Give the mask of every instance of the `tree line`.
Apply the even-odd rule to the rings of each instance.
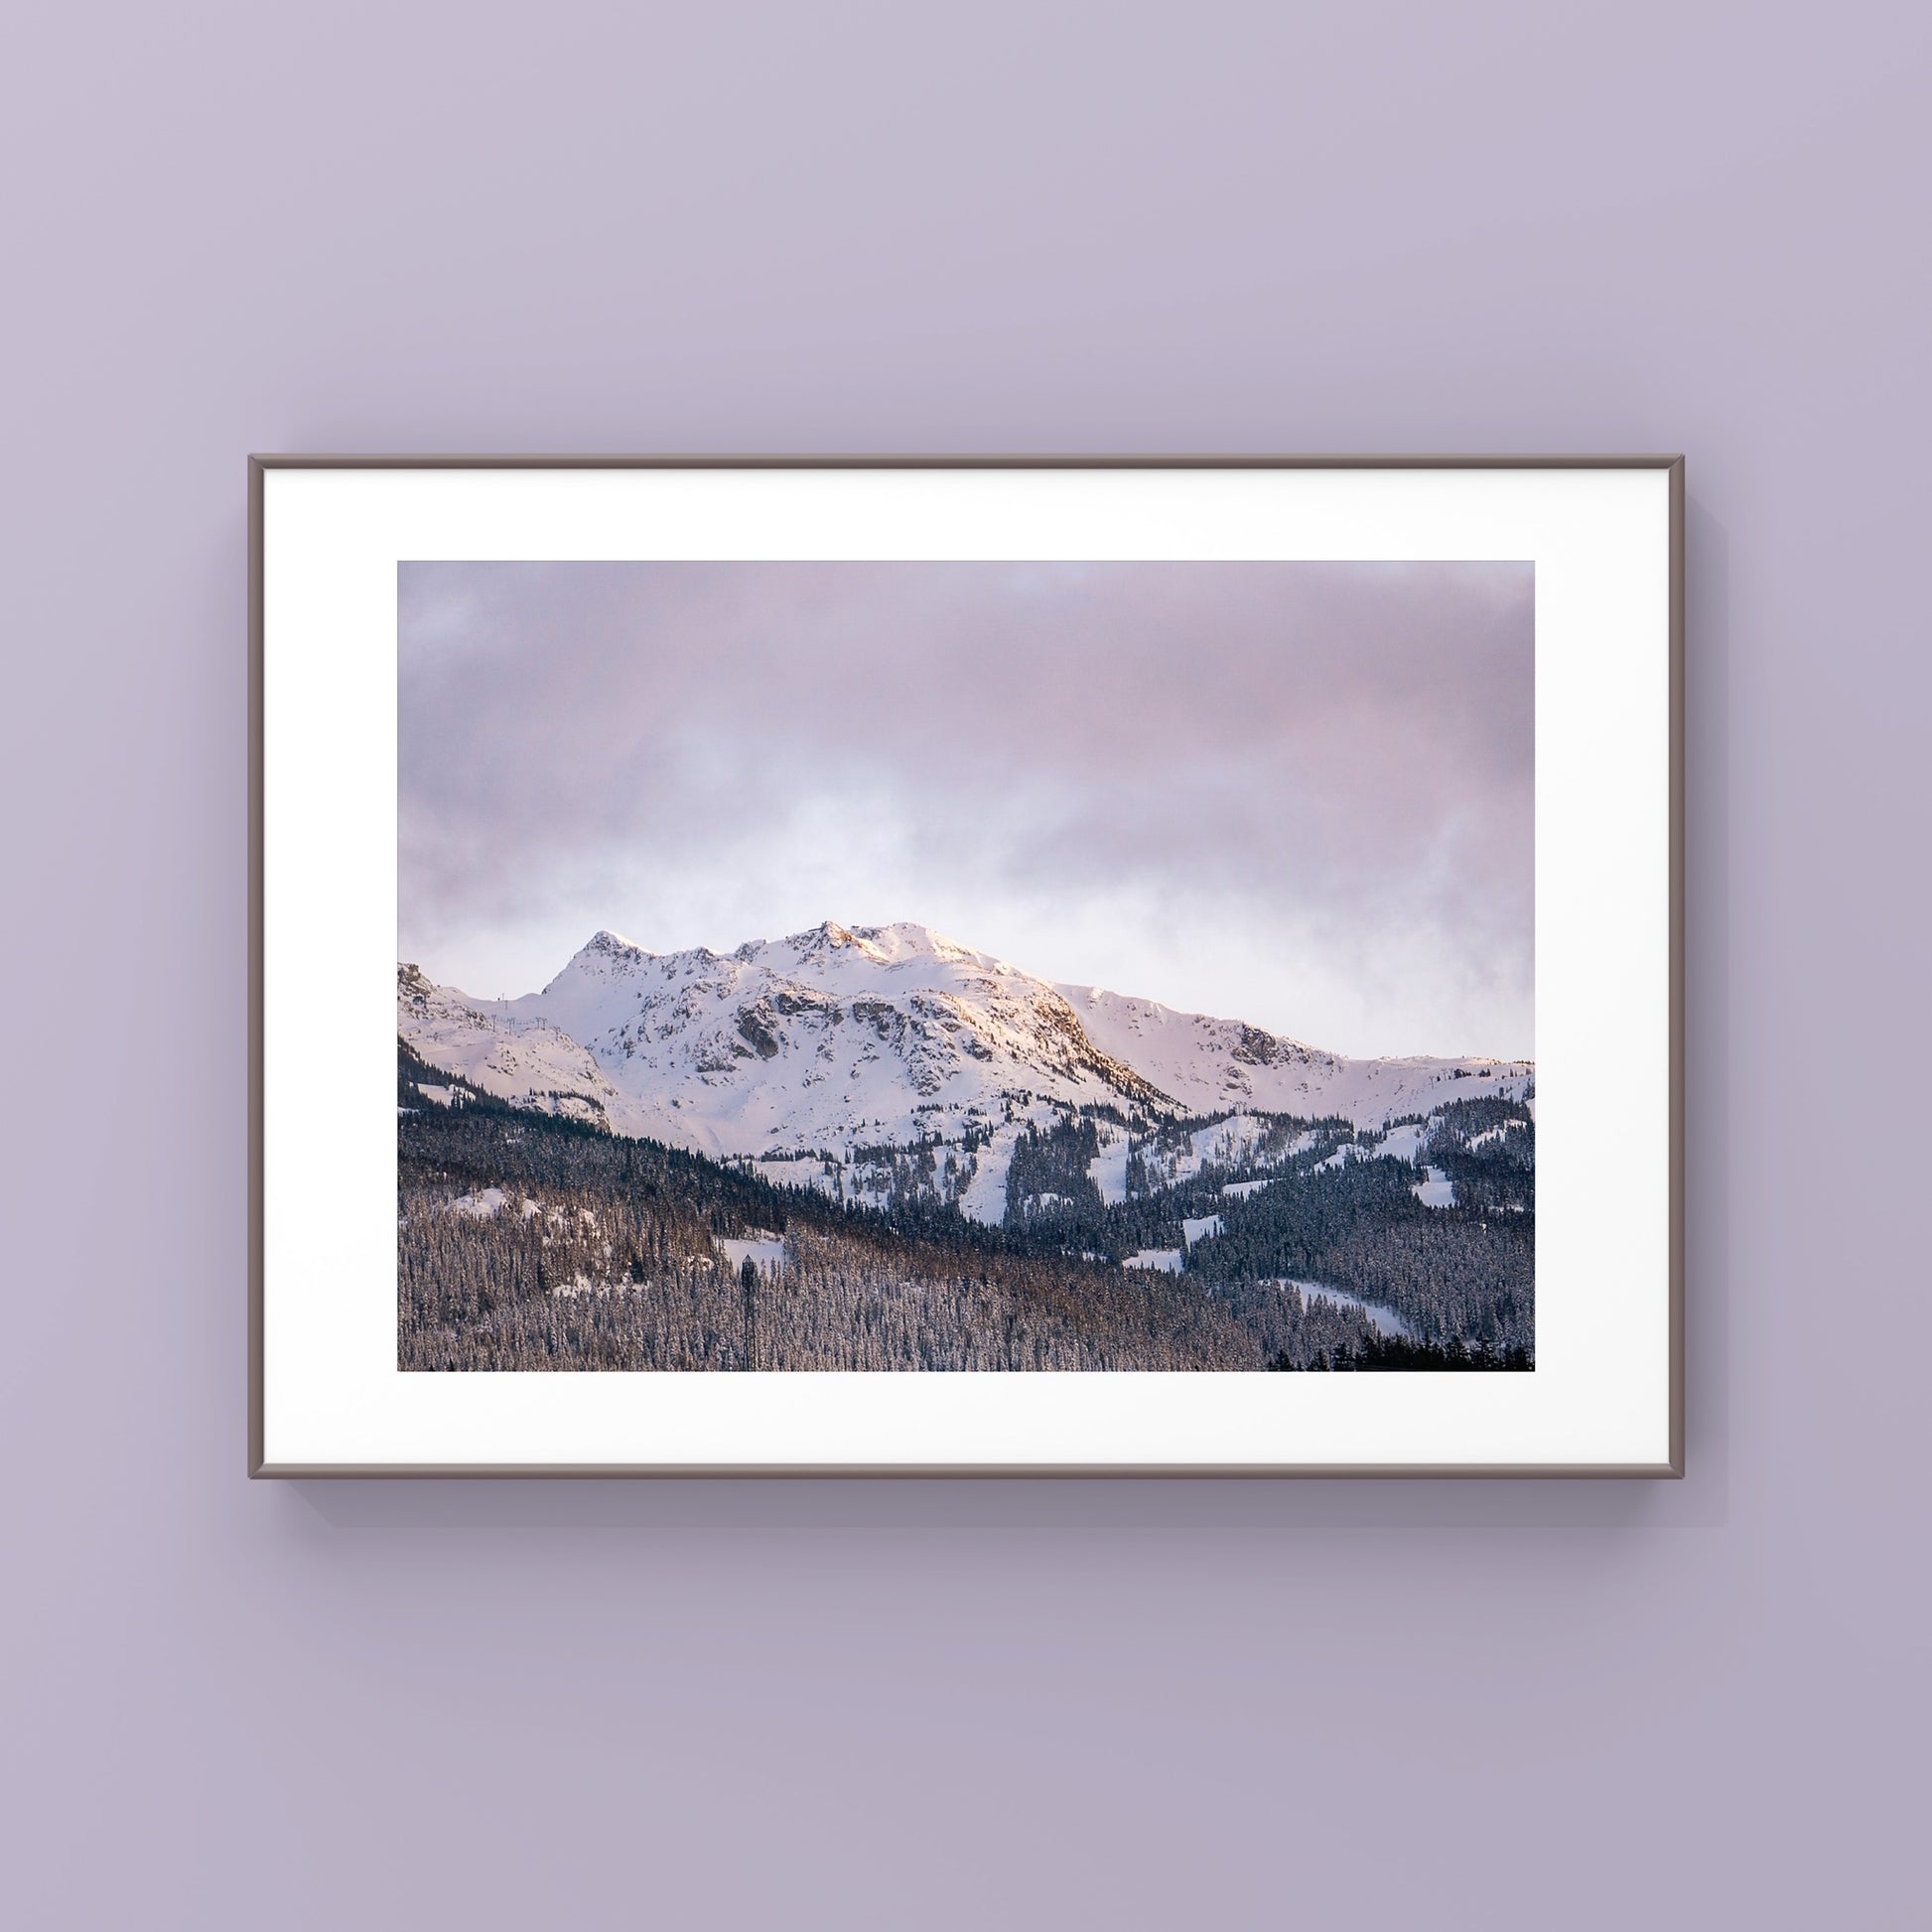
[[[1064,1195],[1066,1213],[1039,1212],[997,1230],[965,1220],[932,1183],[940,1150],[906,1152],[897,1201],[883,1209],[855,1206],[655,1143],[615,1138],[599,1125],[519,1110],[470,1089],[439,1106],[420,1086],[462,1087],[401,1047],[398,1066],[398,1363],[408,1369],[645,1369],[1125,1370],[1505,1367],[1527,1364],[1534,1350],[1534,1216],[1422,1209],[1399,1163],[1360,1163],[1312,1174],[1305,1153],[1268,1187],[1242,1200],[1219,1194],[1226,1171],[1212,1165],[1178,1190],[1106,1208],[1087,1171],[1100,1146],[1092,1119],[1026,1135],[1014,1152],[1014,1196]],[[1136,1246],[1178,1246],[1178,1213],[1221,1214],[1222,1230],[1195,1243],[1183,1276],[1116,1266]],[[1296,1278],[1320,1281],[1398,1310],[1414,1332],[1407,1352],[1391,1351],[1360,1311],[1295,1290]],[[719,1242],[759,1233],[783,1238],[783,1266],[734,1268]],[[1453,1152],[1480,1163],[1522,1130],[1467,1147],[1492,1122],[1457,1121]]]

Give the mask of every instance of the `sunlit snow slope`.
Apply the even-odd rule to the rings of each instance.
[[[1364,1060],[1332,1055],[1244,1024],[1185,1013],[1097,989],[1054,985],[910,923],[853,930],[828,922],[813,930],[720,955],[705,949],[659,955],[600,931],[541,992],[506,1002],[477,1000],[431,983],[412,966],[398,967],[398,1034],[423,1059],[506,1100],[604,1121],[616,1132],[659,1139],[717,1157],[824,1155],[843,1169],[857,1150],[985,1139],[1008,1124],[1101,1106],[1135,1117],[1218,1117],[1238,1112],[1339,1117],[1368,1128],[1452,1098],[1522,1094],[1534,1071],[1530,1063],[1436,1059]]]

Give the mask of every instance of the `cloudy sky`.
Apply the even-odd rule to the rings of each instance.
[[[776,937],[833,918],[851,926],[912,918],[1044,977],[1101,985],[1250,1022],[1345,1052],[1533,1054],[1533,579],[1529,564],[1146,563],[405,564],[400,571],[399,956],[472,994],[513,995],[537,988],[600,926],[658,950]]]

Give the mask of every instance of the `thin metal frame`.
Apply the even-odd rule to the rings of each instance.
[[[1681,455],[1545,456],[1054,457],[373,456],[281,454],[248,458],[248,1037],[249,1059],[248,1473],[251,1478],[374,1477],[379,1478],[1679,1478],[1685,1473],[1684,921],[1685,461]],[[1110,1464],[1104,1465],[912,1463],[908,1464],[269,1464],[264,1453],[263,723],[265,476],[270,469],[436,470],[1008,469],[1021,470],[1191,469],[1264,470],[1662,470],[1668,472],[1669,567],[1669,1459],[1656,1464]]]

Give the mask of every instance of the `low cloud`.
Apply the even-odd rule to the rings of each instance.
[[[1533,578],[1528,564],[419,564],[402,567],[400,621],[400,953],[477,992],[520,991],[547,978],[598,924],[658,948],[773,936],[830,915],[855,924],[915,917],[1036,971],[1233,1014],[1349,1051],[1532,1051],[1533,827]]]

